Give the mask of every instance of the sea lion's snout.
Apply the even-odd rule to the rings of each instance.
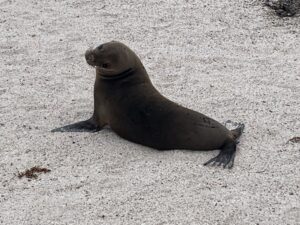
[[[85,58],[88,64],[92,66],[95,66],[95,57],[93,49],[92,50],[91,48],[87,50],[85,54]]]

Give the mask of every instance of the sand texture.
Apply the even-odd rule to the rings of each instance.
[[[300,135],[300,17],[284,18],[277,17],[274,11],[258,0],[243,0],[198,1],[188,0],[149,1],[113,0],[108,1],[60,0],[0,0],[0,191],[0,224],[7,225],[77,224],[100,225],[225,225],[300,225],[300,143],[287,140]],[[182,105],[201,112],[221,122],[228,120],[245,123],[246,127],[238,148],[234,168],[230,170],[203,166],[204,162],[217,155],[219,151],[197,152],[177,150],[161,152],[123,140],[109,129],[96,133],[50,133],[53,128],[91,117],[93,105],[93,87],[95,72],[84,60],[85,49],[111,40],[119,40],[131,47],[142,60],[156,88],[164,95]],[[52,170],[46,173],[39,173],[37,178],[18,177],[18,173],[36,166]]]

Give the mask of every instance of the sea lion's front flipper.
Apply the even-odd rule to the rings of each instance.
[[[224,145],[219,154],[215,157],[204,163],[204,165],[221,166],[223,165],[223,168],[227,168],[231,169],[233,166],[236,150],[236,144],[235,142],[231,142],[231,143]]]
[[[102,128],[102,126],[99,126],[97,122],[92,118],[91,119],[83,121],[78,122],[73,124],[68,125],[58,128],[54,128],[56,129],[51,130],[51,132],[96,132],[101,130]]]

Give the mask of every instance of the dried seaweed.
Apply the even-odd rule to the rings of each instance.
[[[17,176],[18,176],[19,180],[20,179],[23,177],[36,179],[38,177],[37,173],[47,173],[51,171],[50,169],[38,167],[39,166],[36,166],[26,170],[25,171],[20,173],[20,171]]]

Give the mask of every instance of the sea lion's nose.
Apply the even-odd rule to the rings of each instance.
[[[94,63],[95,59],[95,57],[93,53],[93,50],[92,49],[88,49],[85,54],[85,58],[88,64],[90,64],[90,65]]]
[[[87,61],[94,61],[94,55],[90,53],[88,54],[86,54],[85,57]]]

